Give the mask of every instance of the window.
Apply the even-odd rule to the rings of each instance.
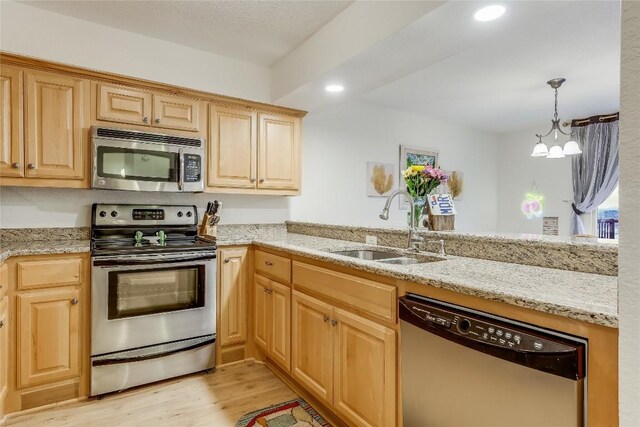
[[[606,201],[598,207],[597,214],[597,224],[598,238],[605,239],[618,239],[619,236],[618,231],[619,198],[618,187],[616,188]]]

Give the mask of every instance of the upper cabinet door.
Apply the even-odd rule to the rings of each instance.
[[[8,66],[3,66],[0,71],[0,176],[13,177],[19,177],[24,176],[24,165],[23,156],[24,150],[23,141],[23,73],[18,69]]]
[[[300,171],[300,118],[279,115],[259,114],[260,130],[258,152],[258,188],[269,189],[295,190],[299,189]]]
[[[148,92],[123,87],[104,84],[99,84],[97,91],[97,119],[102,120],[123,123],[127,123],[139,125],[151,125],[152,94]]]
[[[84,131],[89,119],[88,105],[89,91],[89,81],[80,79],[47,73],[29,72],[26,76],[26,134],[25,155],[27,164],[26,177],[62,179],[80,179],[84,178],[85,160],[84,140],[88,133]]]
[[[199,132],[199,100],[169,95],[153,95],[153,111],[154,115],[153,126],[157,127]]]
[[[221,346],[243,342],[247,339],[246,290],[248,281],[247,248],[226,248],[220,249],[219,254],[221,261],[219,291],[219,312],[220,320],[218,324],[218,337]]]
[[[210,127],[208,169],[208,185],[214,187],[241,188],[256,188],[256,157],[257,149],[256,124],[257,114],[248,110],[225,108],[211,104],[210,111]]]

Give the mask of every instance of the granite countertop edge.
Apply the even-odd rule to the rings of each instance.
[[[618,317],[613,306],[607,306],[608,310],[567,305],[543,299],[512,294],[506,291],[492,290],[482,286],[482,282],[478,279],[474,288],[467,280],[449,276],[443,279],[425,272],[413,271],[407,266],[392,265],[343,257],[324,250],[307,246],[306,242],[322,242],[326,245],[336,245],[341,249],[372,247],[361,243],[291,234],[287,235],[297,237],[301,241],[294,243],[288,242],[286,238],[273,240],[245,237],[238,239],[222,239],[217,242],[219,247],[251,244],[262,247],[294,254],[366,272],[377,274],[410,282],[444,289],[493,301],[501,302],[521,307],[614,328],[618,328]],[[59,241],[37,241],[6,244],[0,247],[0,263],[13,256],[76,253],[90,252],[90,240],[61,240]],[[607,276],[602,276],[586,273],[579,273],[562,270],[518,265],[518,268],[549,274],[580,275],[585,278],[607,280]],[[449,256],[447,260],[458,260],[487,268],[497,265],[504,267],[504,263],[471,258]],[[398,251],[397,247],[388,249]]]

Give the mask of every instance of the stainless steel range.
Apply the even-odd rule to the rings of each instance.
[[[213,368],[215,359],[215,314],[216,244],[199,240],[197,236],[198,215],[195,206],[116,205],[94,204],[92,212],[92,315],[91,396],[98,395],[168,378]]]

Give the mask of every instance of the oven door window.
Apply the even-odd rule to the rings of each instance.
[[[97,173],[99,177],[141,181],[164,182],[178,182],[179,153],[154,151],[148,150],[129,149],[116,147],[97,146]]]
[[[204,265],[199,266],[177,267],[162,269],[113,271],[109,273],[108,308],[108,319],[118,319],[204,307],[205,272]]]

